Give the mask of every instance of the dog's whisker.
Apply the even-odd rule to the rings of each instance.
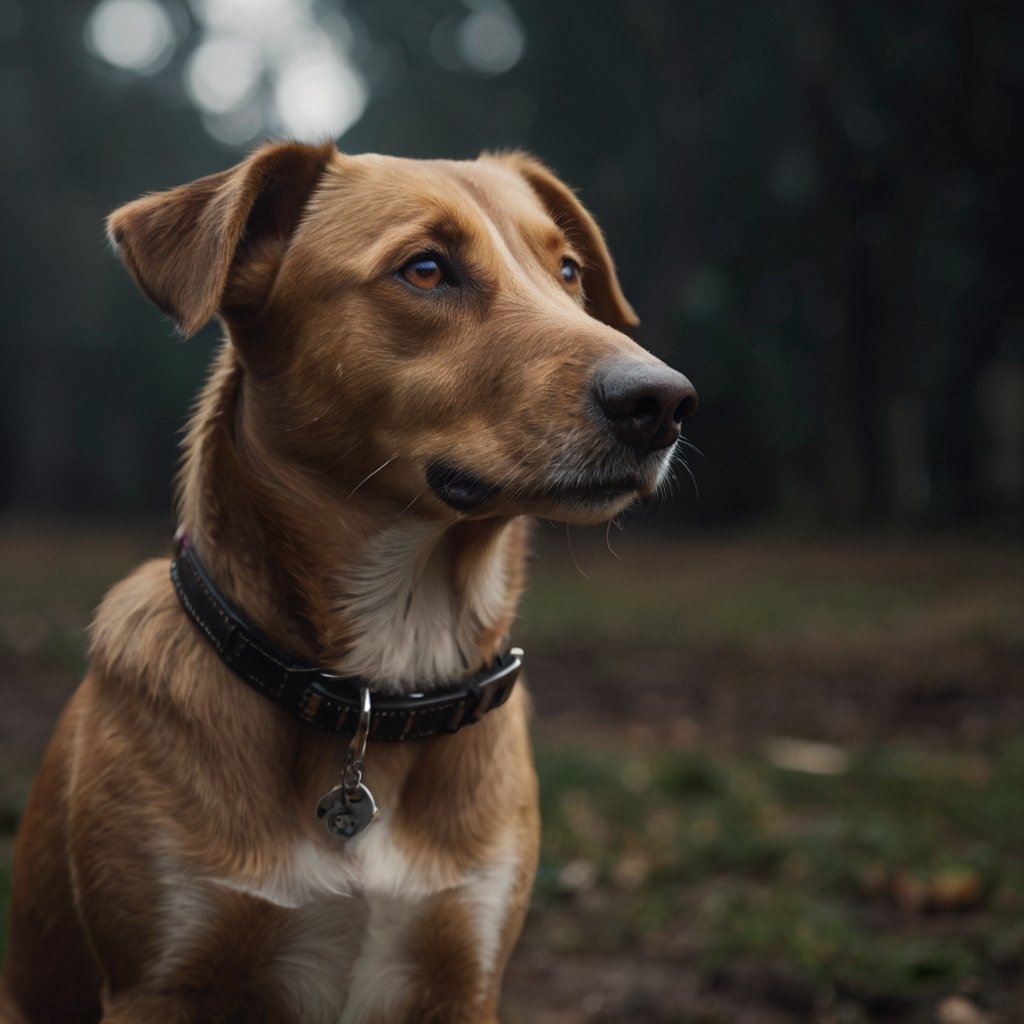
[[[579,574],[589,581],[591,578],[580,566],[576,558],[571,539],[571,524],[566,522],[566,537],[568,550],[573,564]]]
[[[421,491],[402,509],[397,518],[402,518],[410,510],[423,495],[426,491]]]
[[[689,477],[693,485],[695,496],[699,498],[699,487],[696,478],[689,465],[684,459],[681,462],[682,467]]]
[[[350,491],[346,497],[346,501],[352,498],[357,491],[374,476],[380,472],[398,457],[397,452],[365,477]]]
[[[618,554],[613,548],[610,542],[610,531],[614,522],[610,519],[606,526],[604,537],[605,541],[605,545],[610,554],[617,560],[622,560]]]

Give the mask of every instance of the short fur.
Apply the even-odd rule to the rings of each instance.
[[[655,488],[666,472],[670,448],[639,459],[622,448],[593,412],[594,369],[614,361],[661,366],[624,334],[636,326],[599,230],[569,190],[535,160],[518,152],[453,163],[341,155],[332,146],[267,145],[228,171],[126,205],[109,218],[110,238],[142,290],[190,336],[217,313],[228,331],[187,433],[178,500],[180,521],[223,592],[278,645],[340,672],[359,672],[391,692],[453,684],[506,647],[523,581],[527,515],[598,523]],[[312,812],[320,796],[337,782],[346,741],[311,729],[246,686],[223,664],[179,606],[164,558],[143,565],[106,595],[92,628],[90,669],[57,726],[26,810],[16,846],[8,958],[0,986],[0,1020],[33,1024],[117,1024],[495,1022],[502,974],[526,910],[537,856],[538,812],[522,685],[506,705],[453,736],[369,747],[366,779],[382,810],[379,820],[349,844],[328,836]],[[453,509],[425,482],[429,464],[455,464],[494,484],[477,508]],[[461,269],[458,285],[425,293],[402,276],[401,268],[422,252],[440,252]],[[582,285],[559,273],[566,256],[582,267]],[[635,484],[609,493],[606,483],[628,471]]]

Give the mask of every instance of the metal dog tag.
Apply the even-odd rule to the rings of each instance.
[[[360,713],[355,734],[348,749],[341,784],[324,795],[317,804],[316,815],[323,820],[329,833],[348,840],[357,836],[372,822],[377,812],[377,806],[369,789],[362,781],[365,763],[365,755],[371,719],[371,697],[368,688],[362,687],[360,695]]]
[[[346,839],[352,839],[364,830],[373,820],[377,813],[377,807],[373,797],[366,785],[360,782],[355,793],[348,799],[345,793],[345,786],[341,785],[331,790],[320,799],[316,812],[318,817],[324,820],[325,827],[333,835]]]

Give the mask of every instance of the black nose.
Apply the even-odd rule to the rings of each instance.
[[[696,390],[686,377],[666,366],[637,361],[627,361],[613,364],[598,373],[594,386],[595,397],[610,427],[617,437],[640,456],[668,447],[679,438],[681,420],[696,413],[698,402]]]

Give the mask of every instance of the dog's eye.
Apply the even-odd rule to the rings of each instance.
[[[436,289],[447,282],[449,277],[444,264],[438,257],[424,255],[415,258],[403,266],[401,273],[405,280],[419,289],[426,290]]]
[[[569,257],[563,257],[560,270],[560,275],[563,281],[568,284],[574,284],[578,282],[580,278],[581,270],[579,264]]]

